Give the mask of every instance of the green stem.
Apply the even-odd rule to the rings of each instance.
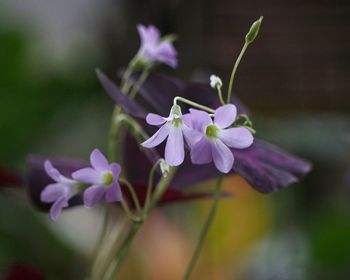
[[[115,279],[119,269],[120,265],[124,259],[128,252],[133,241],[145,219],[146,219],[150,212],[160,199],[168,187],[170,182],[175,174],[176,168],[171,168],[168,177],[162,177],[158,183],[149,207],[147,211],[139,222],[133,221],[132,225],[128,232],[126,237],[122,243],[118,251],[114,261],[111,265],[109,269],[107,269],[106,274],[109,278],[105,277],[104,279]]]
[[[148,183],[147,190],[143,212],[144,216],[147,212],[148,213],[149,209],[148,211],[151,201],[151,197],[153,185],[154,177],[155,171],[156,173],[157,168],[161,161],[161,159],[160,159],[152,166],[148,179]]]
[[[129,95],[130,98],[133,99],[135,98],[142,85],[145,81],[149,75],[149,70],[146,68],[142,73],[138,80],[137,81],[134,85],[132,90]]]
[[[140,220],[140,218],[139,217],[134,215],[129,208],[128,204],[127,203],[123,198],[120,202],[125,213],[128,218],[134,222],[139,222]]]
[[[233,84],[236,72],[240,62],[249,44],[250,43],[245,42],[241,51],[234,65],[230,78],[228,91],[227,96],[227,103],[231,103],[231,98],[232,94]]]
[[[225,105],[225,102],[223,98],[221,87],[217,87],[218,94],[220,101],[222,105]]]
[[[127,186],[128,190],[129,191],[131,195],[135,206],[138,213],[142,212],[141,211],[141,207],[135,191],[133,187],[129,181],[123,178],[119,178],[119,181],[126,186]]]
[[[100,256],[100,252],[103,245],[104,240],[106,235],[108,226],[109,212],[107,206],[105,206],[104,209],[104,215],[101,232],[100,231],[99,237],[93,252],[93,259],[90,273],[91,277],[91,279],[96,279],[95,277],[96,273],[96,269],[97,269]]]
[[[183,97],[178,96],[174,98],[173,104],[176,105],[177,105],[177,102],[180,101],[184,103],[197,108],[211,113],[215,113],[215,110],[211,108],[197,103],[187,99]]]
[[[185,280],[189,280],[192,272],[197,261],[204,243],[205,239],[212,224],[217,210],[220,197],[221,190],[222,184],[222,174],[218,179],[216,185],[214,196],[214,200],[212,204],[211,208],[206,221],[202,229],[197,243],[189,264],[186,271],[185,275],[183,279]]]

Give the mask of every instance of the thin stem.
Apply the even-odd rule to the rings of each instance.
[[[103,216],[104,216],[102,224],[102,228],[95,246],[93,253],[93,257],[91,269],[90,274],[92,279],[94,279],[96,272],[96,270],[100,256],[99,253],[102,247],[104,240],[105,236],[107,232],[108,225],[109,213],[107,206],[104,207],[104,212]]]
[[[231,102],[231,98],[232,94],[233,84],[236,72],[240,62],[249,44],[250,43],[245,42],[241,51],[235,63],[230,77],[229,86],[227,94],[227,103],[229,103]]]
[[[133,87],[129,95],[130,98],[133,99],[137,96],[136,95],[140,89],[142,84],[143,84],[149,75],[149,71],[146,67],[146,69],[144,69],[141,75],[137,81],[133,86]]]
[[[180,101],[184,103],[197,108],[202,110],[207,111],[211,113],[215,113],[215,109],[214,111],[213,109],[203,105],[197,103],[187,99],[183,97],[178,96],[174,98],[173,104],[176,105],[177,105],[177,102]]]
[[[199,256],[204,243],[205,239],[212,224],[217,210],[220,197],[221,190],[222,184],[222,176],[221,174],[217,181],[214,195],[214,199],[209,213],[206,221],[202,229],[197,243],[189,264],[186,271],[185,275],[183,279],[185,280],[189,280],[192,272],[194,268]]]
[[[139,214],[141,211],[141,207],[137,196],[131,183],[127,180],[123,178],[119,178],[119,182],[125,185],[128,189],[131,195],[136,208]]]
[[[132,85],[132,84],[129,83],[129,81],[130,77],[133,72],[130,68],[130,66],[124,73],[122,78],[121,85],[121,91],[125,94],[129,91]]]
[[[115,279],[119,269],[120,265],[124,259],[128,252],[133,241],[144,221],[146,219],[150,212],[160,199],[168,187],[170,182],[175,174],[176,168],[171,168],[168,177],[162,177],[156,186],[156,190],[151,201],[150,206],[147,211],[139,222],[133,221],[132,225],[126,237],[120,247],[115,258],[115,260],[111,265],[111,267],[107,270],[109,278],[104,279]]]
[[[154,177],[155,171],[156,173],[157,168],[161,161],[161,159],[159,159],[152,167],[149,175],[148,182],[147,190],[144,207],[144,215],[147,213],[151,202],[151,196],[153,185]]]
[[[140,221],[140,217],[137,216],[133,214],[129,208],[129,207],[127,203],[123,198],[120,202],[125,213],[127,217],[131,220],[135,222],[139,222]]]
[[[215,87],[217,88],[219,98],[222,105],[225,105],[225,102],[223,98],[221,87],[217,86],[219,87]]]

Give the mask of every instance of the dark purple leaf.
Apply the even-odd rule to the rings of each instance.
[[[147,114],[145,110],[138,103],[133,100],[132,100],[122,93],[118,86],[107,77],[101,70],[97,69],[96,72],[98,78],[105,90],[110,96],[113,100],[116,103],[122,107],[124,111],[133,116],[139,118],[145,118]]]
[[[40,156],[33,155],[28,157],[27,162],[26,174],[25,179],[25,183],[28,189],[29,194],[32,200],[37,207],[42,210],[47,210],[50,208],[50,204],[44,203],[40,201],[40,195],[43,189],[49,184],[53,182],[51,178],[47,175],[44,168],[44,164],[45,160],[49,159],[56,168],[64,175],[71,178],[71,173],[79,169],[87,166],[88,164],[82,161],[78,160],[72,160],[60,158],[56,158]],[[82,198],[79,194],[70,200],[69,203],[72,206],[77,205],[82,203]]]

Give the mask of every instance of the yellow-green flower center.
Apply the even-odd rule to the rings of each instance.
[[[205,133],[208,138],[217,138],[218,130],[218,128],[214,125],[211,125],[207,126]]]
[[[113,175],[111,172],[106,172],[103,174],[102,181],[103,185],[108,185],[112,184],[114,180],[114,176]]]
[[[173,126],[178,127],[182,124],[182,122],[181,118],[174,118],[171,122]]]

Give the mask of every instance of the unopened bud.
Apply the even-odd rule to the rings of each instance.
[[[215,89],[217,88],[221,88],[222,86],[222,81],[219,77],[215,75],[211,75],[210,78],[210,86]]]
[[[167,165],[164,159],[161,159],[160,163],[160,167],[162,174],[162,175],[164,178],[168,176],[170,171],[170,169],[169,165]]]
[[[246,43],[249,44],[253,42],[257,36],[259,32],[260,27],[263,19],[262,15],[258,20],[254,22],[250,28],[250,29],[245,38]]]

